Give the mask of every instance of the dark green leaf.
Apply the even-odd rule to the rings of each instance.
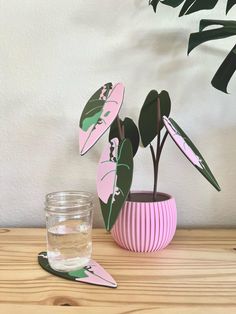
[[[194,48],[203,43],[210,40],[214,40],[229,37],[235,35],[236,35],[236,21],[230,21],[210,20],[201,20],[200,23],[200,31],[195,33],[190,34],[189,42],[188,47],[188,53],[190,53]],[[206,27],[212,25],[222,25],[218,28],[204,31],[201,31]]]
[[[183,2],[186,0],[164,0],[160,2],[162,3],[169,6],[173,7],[177,7],[178,6]]]
[[[213,78],[211,82],[214,87],[226,93],[227,93],[227,87],[230,80],[232,76],[236,70],[236,44],[227,56],[217,71]]]
[[[198,11],[201,10],[209,9],[213,9],[217,3],[219,1],[217,0],[186,0],[180,12],[179,16],[187,15]]]
[[[133,120],[127,117],[126,117],[124,121],[123,122],[120,118],[121,127],[122,125],[124,128],[125,138],[127,138],[131,141],[132,145],[133,152],[133,156],[135,156],[139,146],[139,141],[140,141],[138,129],[136,125]],[[120,138],[118,130],[117,119],[116,121],[115,119],[110,128],[109,139],[110,140],[113,138],[117,137],[120,141]]]
[[[145,147],[150,144],[152,140],[156,137],[158,132],[157,127],[157,104],[158,96],[160,100],[161,117],[165,115],[165,116],[169,116],[170,111],[171,107],[171,103],[169,95],[167,91],[162,91],[159,96],[156,90],[151,90],[153,91],[150,91],[146,98],[142,107],[141,110],[139,118],[139,129],[142,142],[144,147]],[[162,129],[164,125],[162,121],[161,124],[161,129]]]
[[[156,13],[156,9],[158,4],[160,0],[149,0],[149,5],[151,5],[152,6],[155,13]]]
[[[232,7],[236,4],[236,0],[228,0],[226,10],[226,15]]]

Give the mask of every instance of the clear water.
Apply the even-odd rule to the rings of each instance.
[[[79,269],[85,266],[89,261],[91,257],[92,250],[91,233],[91,226],[87,223],[82,221],[74,220],[68,220],[58,224],[48,229],[48,258],[50,266],[54,269],[59,271],[66,272]]]

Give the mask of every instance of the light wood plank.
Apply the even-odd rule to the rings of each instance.
[[[114,308],[113,313],[125,313],[121,307],[135,306],[135,314],[137,309],[145,309],[149,307],[173,310],[178,309],[194,310],[188,313],[195,313],[196,306],[209,308],[208,313],[215,313],[214,308],[225,307],[236,310],[236,230],[198,230],[178,230],[174,239],[170,246],[161,252],[143,254],[129,252],[118,247],[114,242],[111,236],[101,229],[93,230],[93,258],[104,266],[118,282],[118,289],[112,289],[71,282],[53,276],[41,269],[37,262],[37,253],[45,248],[45,229],[0,229],[0,304],[4,309],[3,303],[29,305],[56,305],[69,304],[73,306],[65,308],[73,312],[72,307],[84,307],[93,309],[106,306]],[[181,311],[172,313],[186,313]]]

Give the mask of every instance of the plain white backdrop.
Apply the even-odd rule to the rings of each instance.
[[[198,30],[198,21],[202,18],[225,18],[224,0],[212,11],[205,11],[178,19],[178,10],[160,5],[156,15],[148,5],[148,0],[119,1],[115,0],[89,0],[85,1],[73,0],[0,0],[0,7],[0,163],[0,226],[43,226],[45,222],[43,208],[45,194],[53,191],[74,189],[95,192],[96,167],[107,135],[84,157],[79,156],[78,141],[78,122],[82,109],[91,94],[105,82],[123,82],[126,87],[125,99],[120,116],[131,116],[137,123],[139,111],[147,94],[151,89],[168,90],[172,100],[172,116],[183,128],[199,148],[222,187],[222,192],[218,193],[195,169],[180,152],[172,141],[168,138],[161,160],[159,182],[159,190],[175,196],[178,209],[178,225],[191,227],[204,226],[236,226],[235,192],[236,170],[235,125],[236,113],[236,76],[229,85],[230,96],[215,90],[210,84],[210,80],[235,41],[231,38],[204,44],[193,51],[190,56],[186,56],[189,32]],[[140,148],[136,158],[133,185],[133,190],[150,190],[153,184],[151,159],[149,150]],[[103,225],[98,203],[96,203],[95,214],[95,227]],[[236,12],[235,7],[228,15],[229,20],[235,18]]]

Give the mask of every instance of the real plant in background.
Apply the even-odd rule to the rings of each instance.
[[[236,35],[236,20],[223,20],[205,19],[201,19],[199,26],[199,31],[194,33],[190,34],[188,46],[188,54],[196,47],[201,44],[208,41],[225,38]],[[215,7],[219,0],[154,0],[150,0],[149,3],[153,8],[156,13],[158,4],[162,4],[170,6],[174,8],[178,7],[182,4],[179,16],[187,15],[202,10],[209,10]],[[211,82],[213,86],[217,89],[227,93],[227,88],[228,84],[236,69],[236,44],[235,44],[222,63],[215,74]],[[227,1],[223,0],[226,4],[226,15],[232,7],[236,4],[236,0],[229,0]],[[212,26],[216,26],[213,30],[208,28]]]

